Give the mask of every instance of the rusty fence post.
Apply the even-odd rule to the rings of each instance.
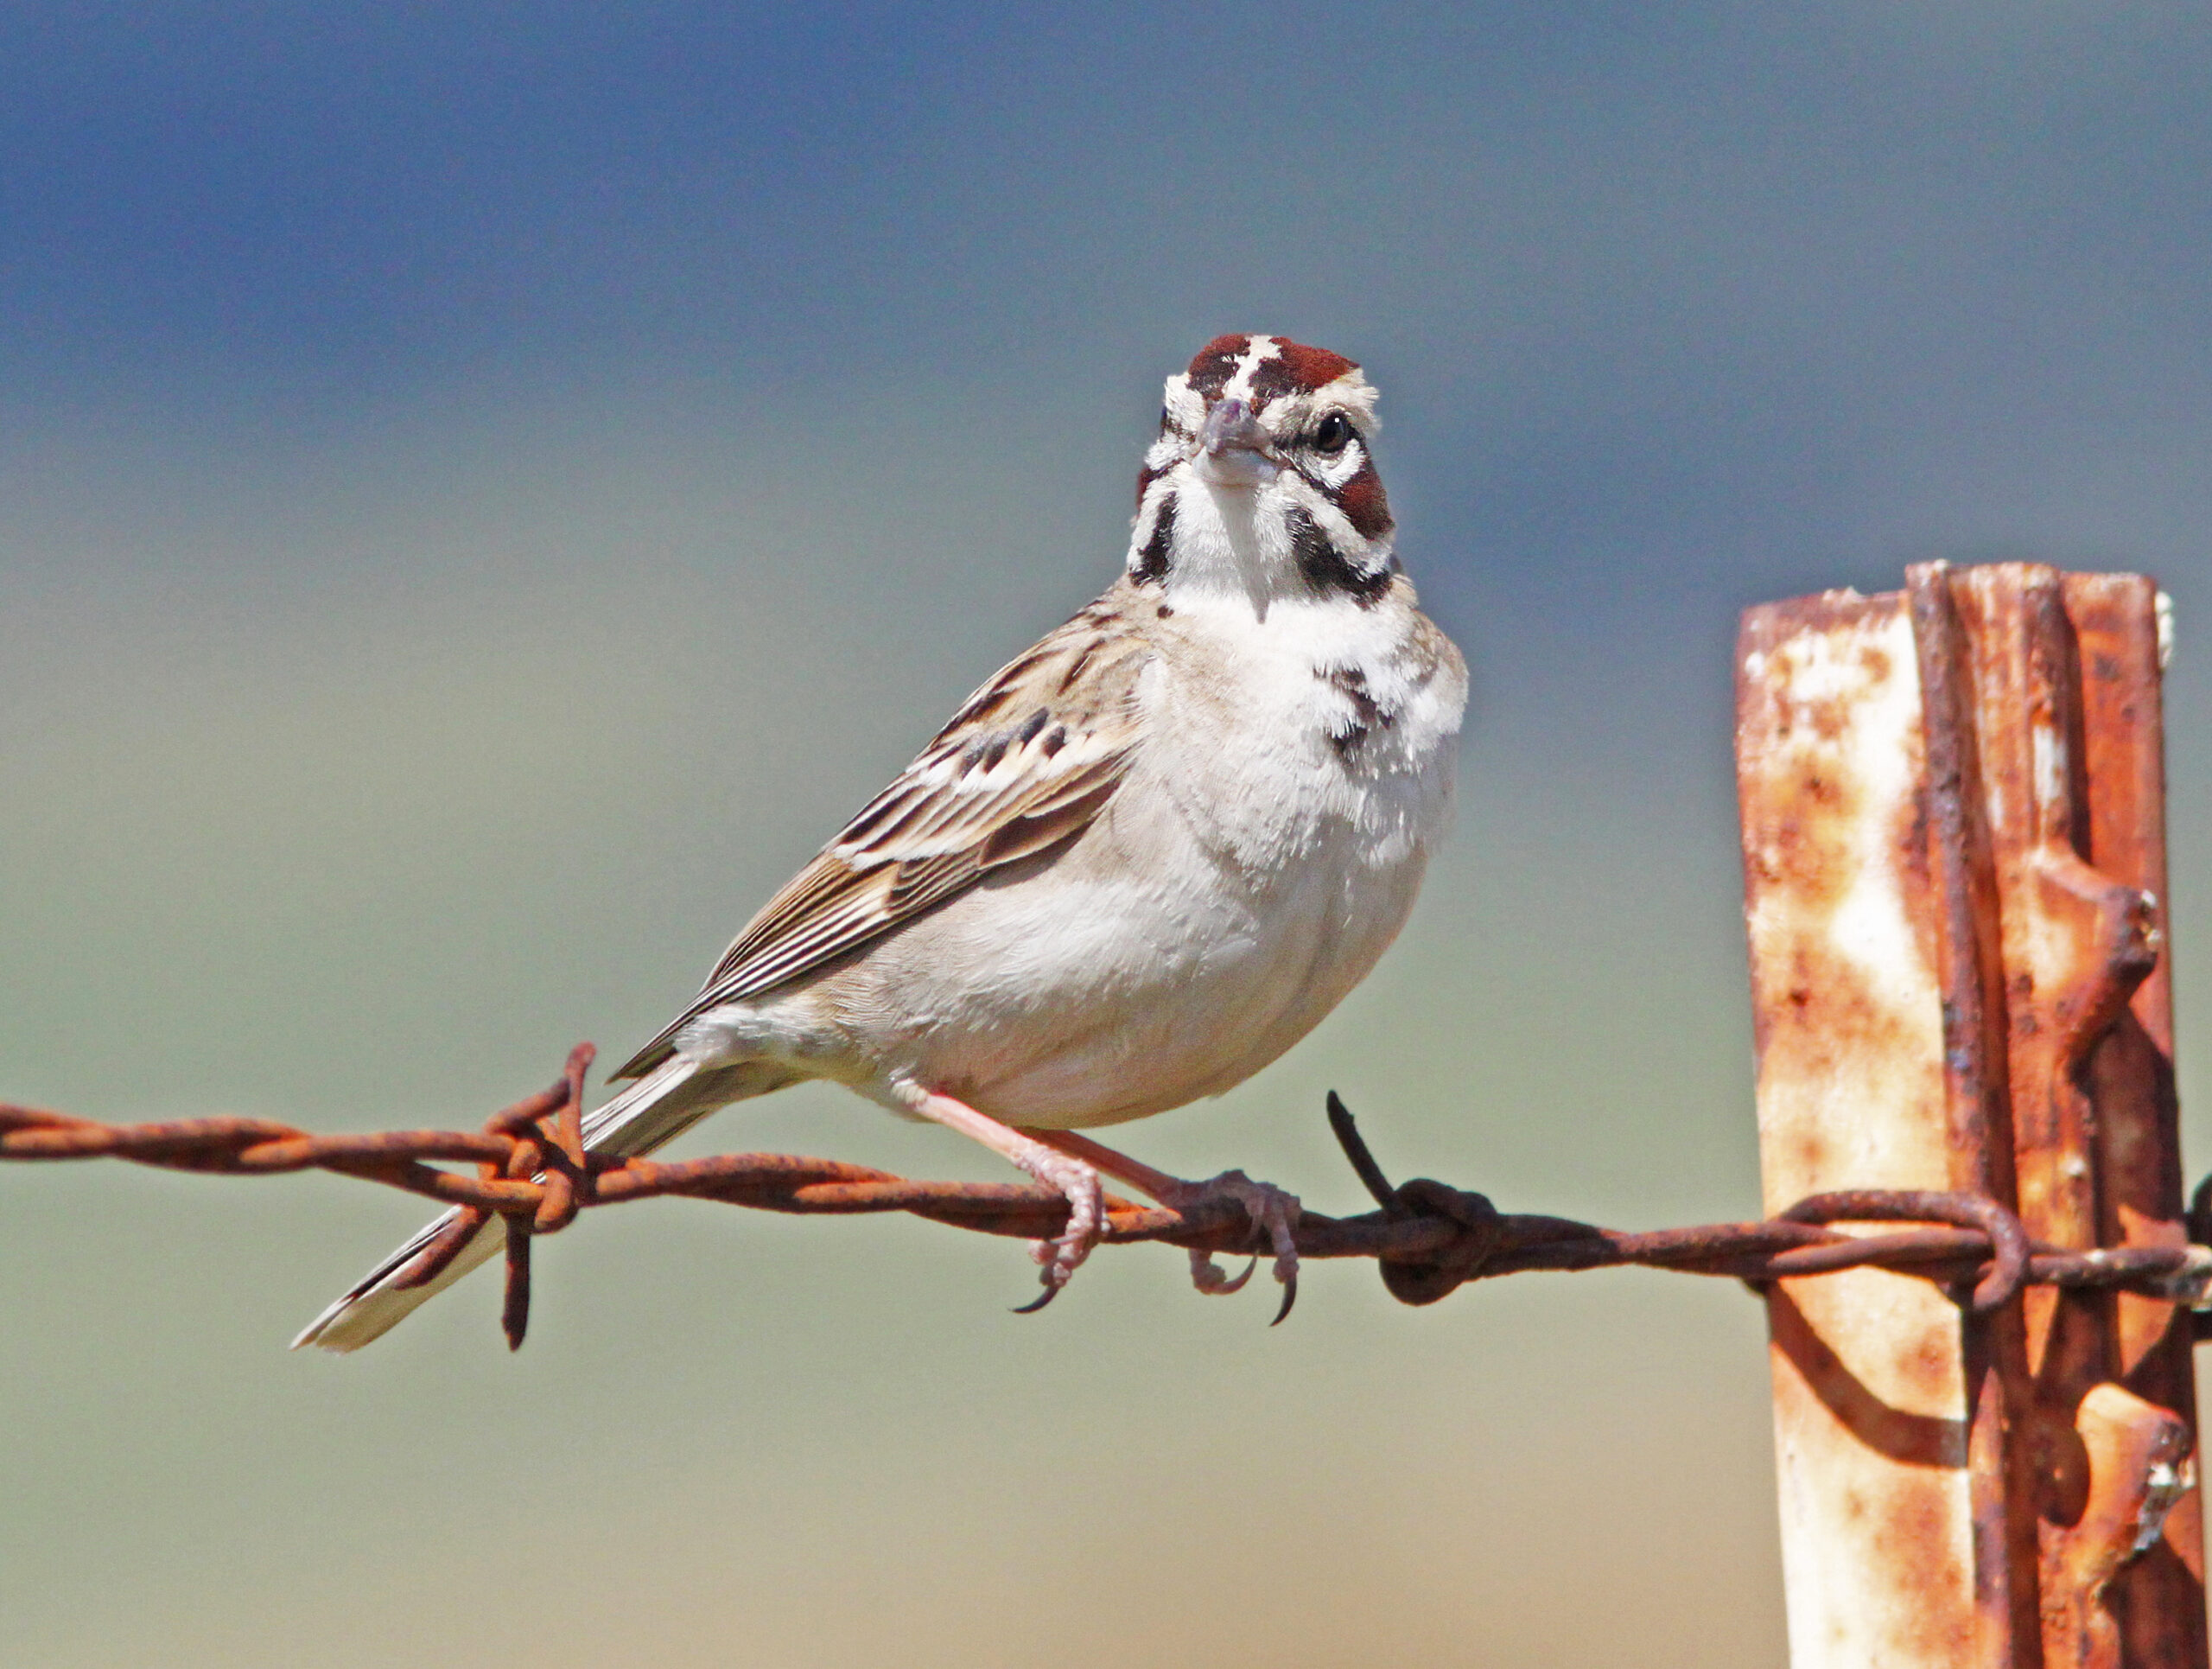
[[[1738,641],[1737,736],[1765,1202],[1773,1214],[1814,1193],[1869,1188],[1971,1191],[2017,1210],[2034,1241],[2065,1249],[2186,1244],[2166,971],[2159,598],[2147,579],[2014,564],[1913,568],[1902,594],[1831,593],[1749,610]],[[2206,1669],[2190,1312],[2135,1294],[2033,1287],[1985,1315],[1922,1280],[1866,1269],[1775,1282],[1768,1294],[1787,1607],[1794,1668]]]

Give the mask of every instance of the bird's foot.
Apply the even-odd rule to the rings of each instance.
[[[1068,1201],[1069,1215],[1065,1227],[1058,1237],[1030,1242],[1030,1255],[1039,1266],[1043,1294],[1016,1313],[1033,1313],[1052,1302],[1098,1242],[1105,1225],[1103,1189],[1098,1171],[1088,1163],[1038,1145],[1033,1152],[1017,1153],[1015,1162],[1041,1182],[1059,1191]]]
[[[1161,1202],[1179,1210],[1225,1197],[1243,1206],[1254,1227],[1265,1233],[1274,1255],[1274,1277],[1284,1290],[1275,1323],[1287,1315],[1296,1297],[1299,1261],[1294,1233],[1302,1208],[1297,1197],[1273,1185],[1252,1181],[1241,1170],[1230,1170],[1204,1182],[1188,1183],[1167,1191]],[[1256,1267],[1257,1258],[1238,1276],[1230,1278],[1206,1251],[1192,1249],[1189,1254],[1193,1286],[1203,1295],[1223,1296],[1242,1290]]]
[[[1034,1179],[1062,1194],[1069,1205],[1065,1230],[1054,1239],[1031,1242],[1031,1255],[1040,1266],[1041,1296],[1016,1313],[1033,1313],[1054,1298],[1102,1237],[1106,1221],[1099,1168],[1087,1158],[1059,1150],[1031,1133],[1011,1127],[948,1095],[906,1081],[891,1086],[897,1103],[909,1112],[968,1136],[1006,1157]]]

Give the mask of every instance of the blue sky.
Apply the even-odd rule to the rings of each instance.
[[[1343,347],[1389,391],[1397,478],[1445,607],[1572,613],[1610,636],[1663,614],[1675,628],[1763,591],[1890,580],[1905,558],[1994,547],[2174,566],[2209,506],[2202,443],[2212,258],[2206,21],[2191,8],[1857,4],[1834,7],[918,8],[130,6],[16,8],[0,28],[0,359],[15,415],[114,405],[188,426],[269,424],[288,442],[423,406],[622,405],[705,387],[771,424],[911,402],[966,435],[981,470],[1024,429],[1059,439],[1057,466],[1116,475],[1159,374],[1219,328],[1274,328]]]

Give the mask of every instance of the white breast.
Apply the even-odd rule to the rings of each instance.
[[[1279,603],[1262,622],[1236,606],[1179,611],[1160,623],[1157,657],[1141,685],[1145,725],[1142,749],[1103,814],[1071,848],[975,889],[881,942],[863,962],[824,981],[842,1031],[862,1048],[874,1076],[908,1076],[1009,1123],[1057,1129],[1121,1122],[1223,1092],[1271,1061],[1312,1029],[1371,967],[1406,920],[1429,854],[1446,828],[1465,677],[1458,653],[1409,602],[1395,596],[1370,608],[1340,599]]]

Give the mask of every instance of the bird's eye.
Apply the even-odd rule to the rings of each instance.
[[[1160,432],[1163,434],[1168,432],[1173,426],[1171,414],[1166,407],[1163,406],[1160,418]]]
[[[1325,417],[1313,432],[1313,443],[1316,449],[1327,454],[1339,453],[1351,440],[1355,432],[1348,418],[1340,413],[1332,412]]]

